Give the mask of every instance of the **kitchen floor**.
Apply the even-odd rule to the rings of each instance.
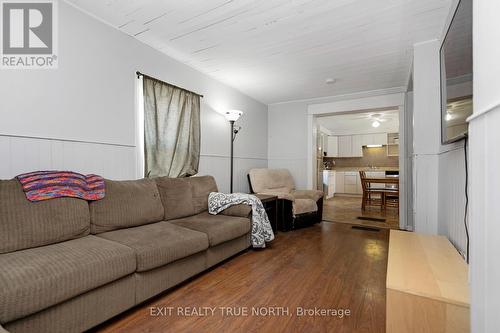
[[[336,222],[352,224],[371,227],[394,229],[399,229],[399,221],[398,210],[395,208],[387,208],[386,211],[381,210],[380,207],[367,207],[365,211],[362,211],[361,206],[361,196],[336,196],[324,201],[323,221],[330,222]],[[383,219],[386,221],[376,221],[379,219]],[[365,218],[360,220],[359,217]]]

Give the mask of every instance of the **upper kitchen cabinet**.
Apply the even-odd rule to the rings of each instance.
[[[352,144],[351,157],[363,157],[363,151],[362,146],[363,148],[363,136],[361,135],[352,135]]]
[[[339,136],[338,139],[338,157],[352,157],[352,136]]]
[[[326,151],[328,157],[338,157],[339,155],[339,150],[338,137],[336,136],[328,136],[327,139]]]
[[[387,133],[376,133],[374,134],[366,134],[362,135],[362,144],[363,146],[372,145],[386,145],[387,143]]]
[[[344,136],[338,136],[338,157],[363,157],[363,152],[362,148],[363,142],[363,135],[348,135]]]
[[[399,133],[387,133],[387,156],[399,156]]]

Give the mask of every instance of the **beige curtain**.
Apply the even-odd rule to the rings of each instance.
[[[187,177],[197,173],[199,164],[200,148],[200,95],[178,88],[157,80],[144,76],[143,80],[144,90],[145,162],[145,177],[152,177],[164,176],[173,177]]]

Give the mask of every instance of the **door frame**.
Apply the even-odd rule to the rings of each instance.
[[[399,160],[400,190],[399,223],[401,229],[407,229],[407,193],[406,188],[407,178],[413,176],[407,174],[406,169],[407,162],[405,158],[407,145],[405,141],[406,126],[405,117],[405,92],[396,92],[352,99],[340,99],[336,101],[308,105],[307,114],[307,126],[308,130],[307,137],[307,185],[310,190],[316,188],[316,182],[315,171],[317,170],[316,159],[317,125],[316,120],[318,116],[335,115],[350,113],[355,113],[378,110],[378,111],[399,109]]]

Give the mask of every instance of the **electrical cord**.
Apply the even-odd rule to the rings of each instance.
[[[466,235],[466,262],[469,263],[469,231],[467,218],[468,214],[468,204],[469,200],[468,193],[468,159],[467,148],[468,138],[466,135],[464,142],[464,146],[465,166],[465,200],[466,198],[465,205],[464,220],[464,224]]]

